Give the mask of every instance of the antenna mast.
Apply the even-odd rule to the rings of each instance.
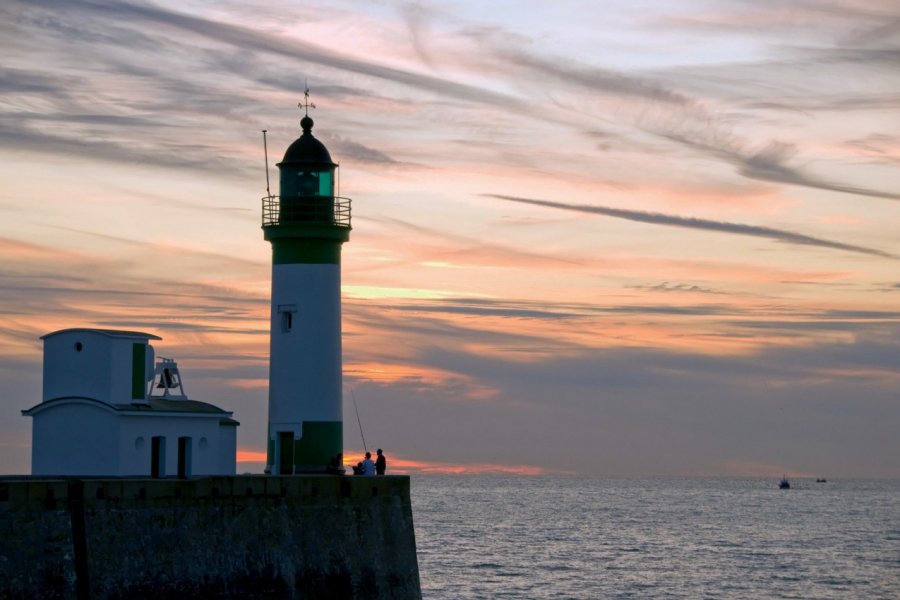
[[[262,130],[264,145],[265,169],[266,173],[267,193],[267,197],[271,197],[270,188],[269,174],[267,154],[267,143],[266,136],[267,130]]]

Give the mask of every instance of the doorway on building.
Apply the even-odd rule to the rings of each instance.
[[[160,478],[165,477],[165,464],[166,460],[165,449],[166,438],[162,436],[152,436],[151,451],[151,478]]]
[[[294,468],[294,436],[293,432],[279,432],[278,436],[279,448],[279,465],[278,474],[293,474]]]

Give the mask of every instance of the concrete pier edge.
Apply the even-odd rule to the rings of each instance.
[[[331,598],[418,600],[421,596],[408,476],[359,477],[326,475],[267,476],[243,475],[185,479],[0,477],[0,598],[170,598],[197,595],[206,598]]]

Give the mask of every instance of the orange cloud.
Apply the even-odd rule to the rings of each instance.
[[[346,375],[358,380],[385,383],[393,383],[402,381],[411,382],[426,382],[432,385],[439,385],[454,377],[453,373],[437,369],[411,364],[393,364],[374,362],[358,362],[344,365],[344,371]]]
[[[462,397],[472,400],[488,400],[498,395],[499,391],[495,388],[483,385],[475,379],[462,374],[415,364],[413,356],[400,363],[394,364],[378,362],[358,362],[344,365],[344,375],[358,383],[367,382],[385,386],[400,383],[410,384],[424,388],[453,386],[460,391]]]
[[[258,389],[267,388],[269,384],[268,379],[260,378],[255,378],[249,379],[233,379],[229,380],[230,385],[243,389]]]

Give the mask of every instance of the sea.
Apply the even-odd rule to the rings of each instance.
[[[820,484],[814,479],[791,479],[792,489],[779,490],[779,478],[733,478],[415,475],[411,477],[413,511],[422,589],[425,600],[518,598],[523,599],[686,598],[821,598],[900,599],[900,480],[832,479]]]

